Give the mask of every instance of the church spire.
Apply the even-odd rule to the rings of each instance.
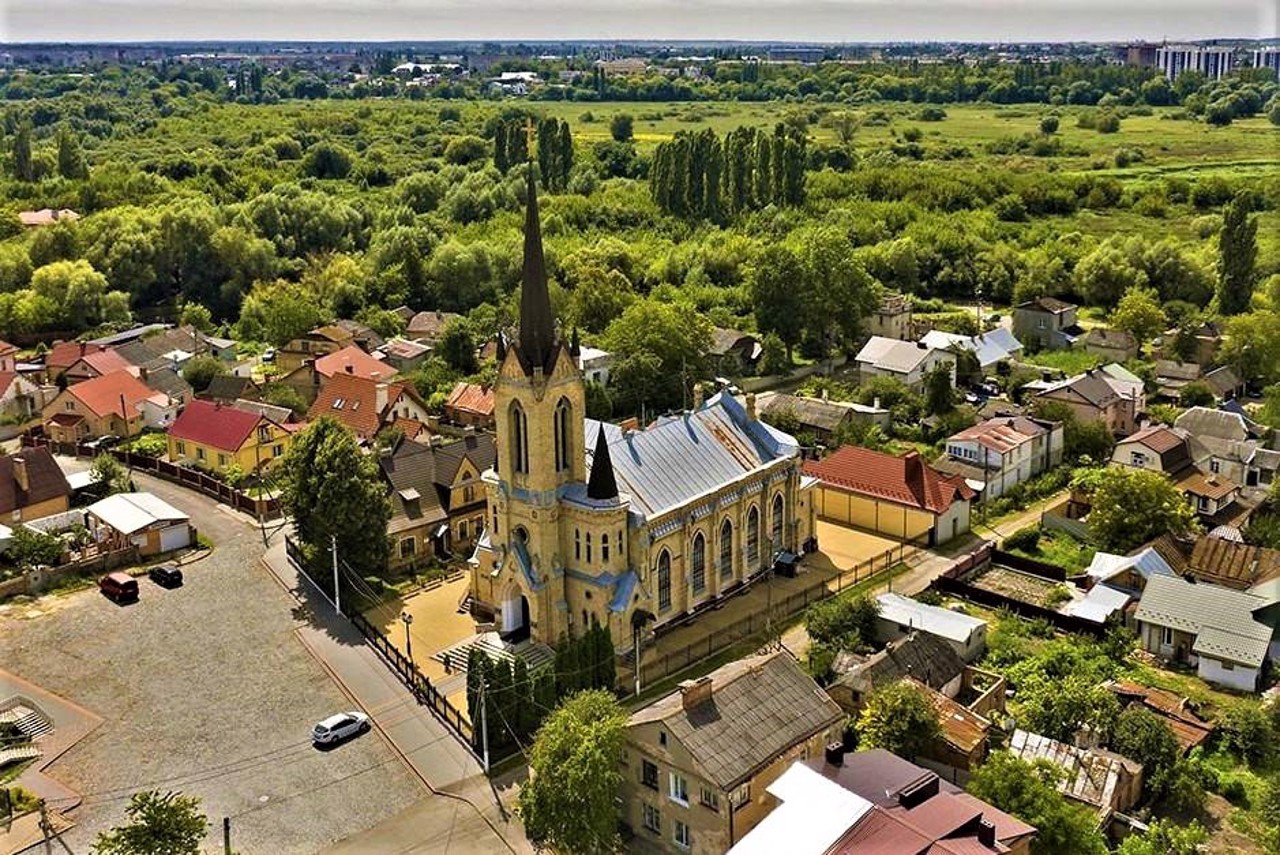
[[[519,355],[526,372],[531,374],[534,367],[547,368],[555,351],[555,328],[549,296],[540,229],[536,188],[532,160],[528,166],[526,217],[524,231],[524,250],[519,332]]]
[[[595,450],[593,456],[587,491],[588,498],[596,500],[609,500],[618,498],[618,489],[603,425],[602,423],[598,428]]]

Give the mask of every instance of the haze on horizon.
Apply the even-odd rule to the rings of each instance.
[[[245,0],[0,0],[0,42],[115,42],[201,40],[394,41],[475,40],[719,40],[847,42],[924,41],[1108,41],[1138,39],[1274,38],[1277,34],[1277,0],[1075,0],[592,0]]]

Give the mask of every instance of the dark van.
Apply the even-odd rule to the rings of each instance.
[[[137,581],[126,573],[118,572],[113,572],[101,577],[99,584],[100,592],[115,602],[120,603],[136,601],[139,596],[139,589]]]

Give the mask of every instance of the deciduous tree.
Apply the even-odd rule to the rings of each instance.
[[[1223,224],[1218,238],[1219,260],[1219,281],[1218,292],[1219,310],[1225,315],[1236,315],[1248,311],[1254,287],[1257,250],[1257,219],[1250,216],[1251,205],[1249,195],[1239,194],[1226,207],[1223,214]]]
[[[1110,318],[1111,326],[1129,332],[1135,337],[1140,347],[1166,328],[1167,319],[1161,307],[1159,294],[1154,288],[1130,287],[1120,299]]]
[[[857,727],[860,747],[879,747],[908,759],[924,753],[940,735],[940,728],[935,710],[922,690],[909,682],[898,681],[877,689],[869,698],[859,717]]]
[[[126,823],[98,835],[93,847],[93,855],[200,855],[201,844],[208,832],[207,817],[200,811],[200,799],[175,792],[162,793],[153,790],[134,794],[125,810],[128,819]]]
[[[1086,492],[1090,499],[1091,509],[1087,519],[1088,528],[1099,548],[1110,552],[1122,554],[1164,533],[1185,534],[1196,527],[1193,512],[1185,497],[1170,480],[1161,473],[1126,467],[1077,470],[1072,481],[1073,486]]]
[[[1061,771],[1048,761],[1038,760],[1033,765],[1003,750],[992,754],[974,773],[966,789],[976,797],[1036,827],[1037,833],[1031,844],[1032,855],[1106,855],[1106,843],[1097,829],[1093,812],[1085,807],[1071,803],[1056,788]]]

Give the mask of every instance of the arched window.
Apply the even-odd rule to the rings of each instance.
[[[731,522],[726,519],[721,526],[719,544],[719,559],[720,575],[722,579],[729,579],[733,573],[733,527]]]
[[[771,515],[770,536],[774,550],[782,548],[783,540],[784,516],[784,501],[781,493],[777,493],[774,498],[771,511]]]
[[[747,559],[750,571],[754,571],[758,568],[760,557],[759,541],[760,537],[760,517],[757,507],[753,505],[748,512],[747,523]]]
[[[702,533],[698,531],[693,541],[691,563],[691,580],[694,594],[700,594],[704,592],[706,587],[705,568],[706,561],[705,550],[705,539]]]
[[[574,534],[574,540],[575,560],[581,561],[581,533],[579,529],[575,529]]]
[[[557,472],[571,469],[571,428],[572,406],[566,398],[561,398],[556,407],[554,414],[555,468]]]
[[[589,565],[592,561],[592,536],[590,532],[586,532],[586,561]]]
[[[608,563],[609,559],[609,536],[607,532],[602,534],[601,541],[601,552],[602,562]]]
[[[670,553],[664,548],[658,559],[658,604],[660,613],[671,609],[671,562]]]
[[[513,472],[525,474],[529,473],[527,422],[527,416],[518,402],[513,402],[510,411],[511,441],[512,445],[511,449],[512,465]]]

